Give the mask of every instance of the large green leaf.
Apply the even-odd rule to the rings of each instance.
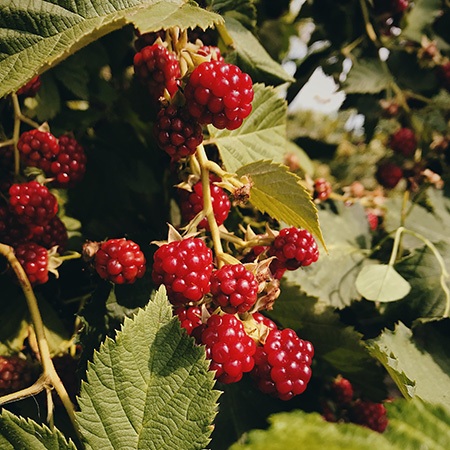
[[[284,69],[281,65],[274,61],[264,48],[252,33],[248,30],[237,20],[227,15],[225,19],[226,28],[233,40],[234,46],[234,50],[231,54],[227,55],[227,60],[237,65],[251,76],[254,82],[262,82],[275,85],[286,82],[293,82],[294,80]]]
[[[0,448],[3,450],[33,449],[34,450],[76,450],[76,447],[70,439],[68,442],[61,432],[57,429],[50,430],[47,426],[42,426],[32,420],[22,418],[17,416],[4,409],[0,415]]]
[[[374,94],[386,89],[392,81],[388,72],[384,70],[379,60],[373,59],[360,59],[355,64],[350,71],[344,86],[345,93],[351,93]]]
[[[43,72],[91,42],[112,31],[135,21],[144,30],[160,29],[176,25],[184,28],[198,26],[205,28],[222,19],[216,14],[207,12],[192,4],[185,5],[183,0],[160,1],[156,0],[111,0],[107,2],[99,0],[88,0],[81,2],[35,0],[30,2],[12,2],[8,0],[0,0],[0,8],[2,12],[0,18],[0,97],[16,90],[36,74]],[[146,22],[150,16],[154,20]]]
[[[257,17],[257,13],[256,4],[257,0],[211,0],[211,8],[216,11],[225,16],[234,18],[235,19],[247,27],[252,28],[256,25]]]
[[[359,450],[363,448],[385,450],[399,449],[404,447],[392,444],[381,434],[360,426],[352,424],[340,424],[328,423],[317,413],[306,413],[300,410],[296,410],[292,412],[275,414],[269,418],[270,426],[268,430],[254,430],[249,433],[243,443],[236,443],[229,450],[277,450],[296,449],[321,450],[325,448],[329,450]]]
[[[219,130],[212,126],[208,126],[209,133],[217,145],[225,167],[228,171],[234,173],[242,166],[265,159],[269,159],[278,162],[282,162],[286,146],[286,113],[287,109],[285,100],[281,99],[272,88],[257,84],[254,88],[255,95],[252,104],[253,109],[250,115],[237,130]]]
[[[388,402],[385,404],[389,420],[389,424],[384,434],[389,441],[398,445],[404,448],[413,449],[440,449],[444,450],[450,448],[450,410],[439,405],[433,405],[416,399],[412,400],[399,399],[393,402]]]
[[[209,371],[203,348],[196,346],[193,339],[188,337],[173,314],[164,289],[161,288],[145,309],[141,310],[133,319],[125,319],[124,325],[114,341],[108,338],[94,357],[94,363],[90,364],[87,374],[87,383],[83,383],[79,402],[81,411],[76,414],[88,449],[172,449],[176,448],[191,449],[204,448],[208,443],[218,395],[214,389],[213,373]]]
[[[419,42],[427,29],[430,29],[434,21],[440,14],[442,6],[441,0],[416,0],[410,11],[406,16],[406,25],[402,31],[402,37]]]
[[[355,284],[356,279],[362,267],[366,264],[375,263],[367,258],[371,243],[370,231],[363,207],[357,204],[348,207],[342,204],[335,204],[336,210],[326,209],[319,210],[319,221],[324,238],[327,245],[328,253],[321,252],[318,261],[307,267],[294,271],[286,272],[285,277],[288,281],[301,287],[308,295],[316,297],[334,307],[341,308],[350,305],[352,301],[361,299],[361,296],[356,289]]]
[[[448,350],[450,343],[448,336],[440,332],[439,326],[448,329],[449,319],[445,321],[420,325],[414,333],[401,322],[396,327],[394,331],[386,330],[379,337],[368,342],[368,348],[372,355],[378,359],[385,367],[405,397],[412,397],[417,396],[426,401],[442,404],[450,408],[450,361]]]
[[[325,246],[318,220],[317,210],[309,192],[301,183],[300,178],[290,172],[287,167],[267,161],[259,161],[240,168],[237,172],[238,176],[249,176],[252,182],[250,194],[250,202],[259,210],[268,214],[272,217],[291,226],[300,227],[307,229],[319,239],[321,243]]]

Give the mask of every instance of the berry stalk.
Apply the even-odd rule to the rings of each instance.
[[[45,389],[49,392],[53,386],[61,400],[76,432],[80,436],[73,405],[66,390],[57,373],[52,361],[41,314],[38,305],[37,299],[35,295],[30,282],[23,268],[17,258],[12,247],[0,243],[0,254],[5,257],[13,270],[21,287],[26,299],[36,337],[41,364],[44,372],[34,385],[26,389],[0,398],[0,404],[13,401],[38,392]]]

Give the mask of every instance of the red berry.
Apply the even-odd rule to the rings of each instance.
[[[52,218],[56,216],[58,209],[58,205],[56,197],[50,192],[46,186],[42,185],[36,181],[25,182],[27,183],[14,184],[10,187],[9,192],[10,197],[9,202],[12,209],[20,222],[32,225],[43,225],[49,222]]]
[[[157,102],[164,93],[165,88],[172,97],[178,89],[178,83],[177,79],[181,76],[179,63],[177,59],[176,54],[169,51],[163,46],[159,44],[155,44],[145,47],[140,51],[135,54],[133,63],[136,75],[147,87],[152,98]]]
[[[375,175],[378,182],[384,187],[389,189],[393,189],[399,182],[403,177],[403,170],[398,165],[393,162],[386,161],[379,164]]]
[[[375,214],[371,212],[367,212],[366,214],[370,229],[372,230],[370,231],[375,231],[378,229],[379,221],[379,217]]]
[[[242,72],[237,66],[220,61],[211,61],[202,63],[194,69],[186,85],[184,92],[189,113],[203,124],[213,124],[216,128],[233,130],[241,126],[242,122],[250,113],[252,109],[251,103],[254,95],[251,77],[247,74]]]
[[[56,216],[47,223],[43,225],[37,226],[32,226],[30,229],[32,235],[31,239],[38,244],[41,245],[47,249],[50,249],[55,246],[58,246],[58,253],[61,253],[65,248],[67,244],[68,239],[68,235],[67,230],[64,224],[58,216]]]
[[[32,233],[30,229],[26,224],[22,224],[18,219],[11,209],[5,206],[0,206],[0,242],[15,247],[18,245],[27,241],[32,237]]]
[[[203,133],[202,128],[198,121],[189,115],[185,108],[179,108],[175,105],[171,105],[161,109],[158,114],[154,127],[154,132],[158,146],[168,153],[174,161],[184,158],[195,153],[197,146],[201,144],[203,140]]]
[[[342,377],[338,376],[331,385],[331,392],[333,398],[339,406],[344,406],[348,405],[352,402],[354,393],[352,384],[349,380]]]
[[[206,347],[206,357],[211,360],[210,371],[216,371],[215,378],[219,381],[225,383],[233,383],[238,381],[242,378],[243,373],[250,372],[254,366],[255,342],[246,333],[243,325],[241,321],[231,314],[225,314],[222,316],[215,314],[208,319],[205,328],[202,333],[201,340]]]
[[[41,86],[41,80],[39,75],[37,75],[24,85],[17,91],[17,95],[21,95],[29,97],[34,97],[39,90]]]
[[[300,339],[292,329],[287,328],[283,330],[274,330],[270,331],[264,344],[256,348],[255,359],[255,367],[252,372],[252,376],[256,382],[259,389],[265,393],[270,394],[283,400],[288,400],[304,392],[311,377],[312,372],[310,367],[314,353],[313,347],[311,343]]]
[[[48,175],[55,177],[53,184],[57,187],[65,188],[72,187],[82,179],[85,173],[86,167],[86,156],[83,148],[71,135],[62,135],[59,139],[60,152],[52,159],[50,167],[50,172]]]
[[[211,280],[211,292],[213,296],[213,301],[222,308],[225,312],[233,314],[236,313],[242,313],[250,310],[252,306],[256,303],[258,291],[258,283],[253,273],[246,269],[244,265],[240,264],[227,264],[212,273]]]
[[[380,433],[384,432],[388,424],[387,411],[385,407],[382,403],[376,403],[375,402],[360,400],[355,401],[349,412],[350,418],[352,422],[369,428]]]
[[[33,374],[30,365],[28,361],[18,356],[0,356],[0,396],[6,395],[20,390],[30,386],[33,379]]]
[[[314,190],[313,197],[318,200],[323,201],[327,200],[332,192],[332,187],[330,182],[323,178],[319,178],[315,180],[314,185]]]
[[[22,266],[31,284],[34,285],[45,284],[48,280],[48,251],[43,247],[33,242],[26,242],[28,243],[21,244],[15,248],[15,255]]]
[[[204,45],[199,49],[198,53],[203,56],[206,56],[211,55],[211,59],[217,61],[224,62],[224,59],[221,54],[220,49],[216,46],[212,46]]]
[[[129,284],[133,283],[144,275],[146,266],[146,259],[139,246],[135,242],[122,238],[117,239],[111,239],[106,241],[101,244],[99,250],[95,253],[94,265],[97,272],[101,278],[112,282],[116,284]]]
[[[287,270],[295,270],[301,266],[307,266],[318,260],[319,253],[316,241],[310,233],[306,230],[290,227],[292,228],[285,228],[281,230],[269,249],[269,256],[275,256],[282,263]]]
[[[181,306],[176,308],[174,312],[178,317],[182,328],[186,329],[187,332],[190,336],[194,329],[198,327],[202,324],[201,315],[201,311],[200,307],[196,306]]]
[[[45,132],[34,129],[23,133],[22,132],[17,145],[19,150],[24,164],[31,166],[41,168],[47,175],[51,172],[50,168],[55,156],[61,151],[56,137],[49,132]]]
[[[413,155],[417,147],[417,142],[416,137],[414,131],[408,128],[402,128],[391,136],[389,144],[392,149],[397,153],[402,155],[405,157],[409,157]]]
[[[154,281],[158,286],[162,284],[166,287],[169,300],[175,305],[182,305],[192,302],[196,302],[202,299],[204,295],[210,291],[210,279],[213,268],[213,256],[211,251],[200,238],[189,238],[179,241],[175,241],[163,245],[155,252],[152,276]]]
[[[256,322],[264,324],[264,325],[273,330],[275,330],[278,328],[276,324],[270,319],[262,314],[258,312],[256,312],[252,314],[252,315]]]
[[[192,192],[185,190],[180,190],[180,203],[181,213],[184,221],[187,222],[191,221],[196,215],[202,211],[203,207],[203,193],[202,184],[199,180],[192,188]],[[231,208],[231,203],[227,194],[222,188],[210,182],[210,190],[214,215],[217,225],[221,225],[227,218]],[[202,228],[209,229],[209,225],[207,219],[203,218],[197,227]]]

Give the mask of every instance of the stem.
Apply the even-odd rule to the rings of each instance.
[[[14,110],[14,125],[13,132],[14,154],[14,174],[18,177],[20,170],[20,156],[19,151],[17,145],[19,139],[20,133],[20,117],[21,113],[18,98],[16,94],[12,94],[12,99]]]
[[[393,266],[395,263],[397,257],[398,251],[400,244],[400,240],[402,232],[406,229],[402,226],[396,230],[396,232],[394,240],[393,247],[390,259],[388,263],[389,266]]]
[[[6,147],[14,144],[14,139],[8,139],[8,140],[1,142],[0,143],[0,148]]]
[[[213,213],[212,200],[210,188],[209,171],[207,167],[208,165],[208,159],[204,148],[201,143],[197,148],[196,154],[201,170],[201,177],[203,196],[203,209],[208,222],[215,252],[216,253],[218,269],[223,266],[223,261],[222,256],[224,253],[220,237],[220,231]]]
[[[375,43],[378,48],[379,46],[379,41],[372,24],[370,21],[369,12],[367,7],[366,0],[360,0],[361,12],[362,10],[363,17],[365,24],[366,32],[369,37],[371,41]]]
[[[55,389],[61,400],[66,410],[74,428],[79,438],[81,439],[80,432],[76,421],[74,408],[65,388],[56,371],[52,361],[48,344],[46,339],[44,326],[38,305],[38,302],[26,273],[20,263],[15,256],[13,248],[4,244],[0,243],[0,252],[7,260],[14,272],[25,296],[30,314],[36,338],[41,363],[43,370],[42,378],[47,382],[43,385],[47,390],[47,383]],[[12,394],[15,398],[8,396],[8,401],[20,398],[16,395],[23,391],[19,391],[19,393]]]

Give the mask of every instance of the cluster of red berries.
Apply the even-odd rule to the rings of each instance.
[[[314,181],[313,197],[314,199],[319,201],[323,201],[327,200],[330,196],[332,192],[332,187],[330,182],[324,178],[319,178]]]
[[[201,344],[205,345],[206,354],[211,362],[210,366],[218,380],[224,383],[238,382],[245,373],[250,373],[260,390],[284,400],[304,392],[311,376],[311,365],[314,352],[311,343],[302,340],[290,329],[279,330],[276,324],[257,311],[266,307],[264,303],[258,304],[258,299],[266,284],[276,279],[270,270],[262,274],[253,268],[258,264],[230,263],[214,268],[213,252],[200,237],[181,237],[177,240],[161,244],[154,254],[152,275],[155,285],[165,285],[170,302],[174,305],[174,312],[180,320],[181,326]],[[266,257],[278,262],[279,266],[291,270],[310,264],[318,259],[317,245],[309,232],[291,227],[280,231],[270,246],[263,248]],[[263,254],[254,252],[255,259],[261,259]]]
[[[169,45],[162,40],[162,34],[150,33],[139,36],[138,50],[134,57],[134,68],[136,76],[147,88],[151,97],[157,105],[163,99],[154,126],[154,132],[158,146],[168,153],[173,161],[177,161],[195,153],[196,149],[203,141],[203,125],[212,124],[217,128],[233,130],[241,126],[244,120],[250,113],[252,109],[253,92],[252,81],[249,75],[243,72],[235,65],[226,63],[217,47],[197,45],[196,54],[199,63],[182,74],[180,62],[181,54],[170,49]]]
[[[376,174],[376,178],[379,183],[386,188],[391,189],[395,188],[400,181],[405,176],[404,163],[413,156],[417,148],[417,139],[415,133],[412,129],[403,126],[390,137],[389,146],[393,151],[393,157],[382,159],[378,164]]]
[[[30,386],[33,381],[33,375],[32,366],[29,361],[19,356],[0,356],[0,396],[6,395],[20,390]]]
[[[322,406],[322,413],[325,419],[330,422],[349,422],[361,425],[369,428],[380,433],[384,432],[388,424],[387,411],[383,403],[379,403],[355,397],[354,389],[350,381],[342,376],[338,376],[329,385],[327,391],[327,399]]]

